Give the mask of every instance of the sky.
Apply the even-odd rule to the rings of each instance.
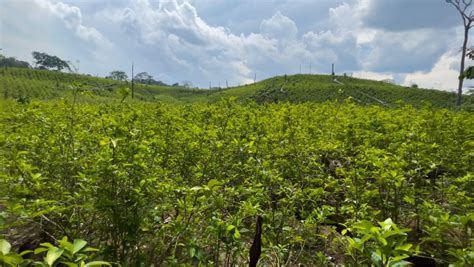
[[[331,63],[335,64],[336,75],[346,73],[355,77],[379,80],[390,79],[402,85],[416,84],[421,87],[454,91],[457,86],[457,81],[463,34],[462,20],[456,10],[444,0],[0,0],[0,46],[2,54],[33,62],[32,51],[45,52],[70,61],[83,73],[104,76],[114,70],[124,70],[130,74],[133,61],[136,73],[147,72],[156,79],[169,83],[188,81],[195,86],[204,87],[228,84],[232,86],[253,82],[255,76],[259,80],[278,75],[302,73],[318,73],[327,74],[331,72]],[[474,86],[469,80],[464,86]]]

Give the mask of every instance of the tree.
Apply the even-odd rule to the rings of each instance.
[[[120,81],[124,81],[128,79],[128,78],[127,74],[123,71],[116,70],[109,73],[111,74],[105,78],[108,78],[114,80]]]
[[[49,69],[47,70],[55,69],[56,71],[60,71],[64,69],[66,69],[70,72],[71,72],[71,68],[67,62],[63,60],[56,56],[49,55],[45,53],[34,51],[32,55],[35,61],[35,67],[38,69]]]
[[[167,84],[161,81],[158,81],[153,78],[153,76],[152,76],[146,72],[142,72],[134,76],[134,81],[138,83],[151,85],[166,86],[167,86]]]
[[[457,96],[456,101],[456,105],[459,106],[461,105],[462,91],[464,76],[465,59],[466,55],[469,32],[473,25],[472,24],[474,20],[474,16],[472,6],[472,0],[446,0],[446,2],[454,6],[462,17],[464,29],[464,38],[463,42],[461,59],[459,80]]]
[[[154,81],[153,77],[146,72],[142,72],[138,74],[134,77],[134,80],[138,83],[148,84],[152,84]]]
[[[474,79],[474,66],[469,66],[463,73],[462,78],[469,79]],[[472,47],[468,49],[467,55],[466,55],[469,59],[474,60],[474,47]]]
[[[16,58],[12,57],[7,58],[1,54],[0,55],[0,67],[8,67],[27,68],[31,68],[30,64],[29,63],[24,61],[18,60]]]

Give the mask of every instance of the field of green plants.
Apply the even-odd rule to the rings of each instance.
[[[102,103],[75,102],[70,99],[22,102],[9,99],[0,101],[0,219],[4,240],[0,240],[0,262],[13,265],[35,261],[58,267],[60,263],[75,267],[88,262],[91,266],[109,263],[125,266],[242,266],[248,264],[249,250],[254,239],[256,215],[263,216],[261,266],[328,266],[336,264],[350,266],[403,266],[414,256],[456,266],[474,266],[474,240],[472,232],[474,224],[474,114],[466,111],[453,111],[425,106],[420,108],[399,104],[395,106],[362,105],[353,97],[343,101],[292,103],[241,102],[233,98],[220,100],[213,103],[177,104],[113,101]],[[225,95],[227,90],[215,93]]]
[[[330,100],[351,98],[360,105],[378,105],[387,107],[396,106],[400,102],[418,107],[428,103],[435,107],[452,109],[454,106],[456,95],[453,93],[443,91],[414,88],[409,88],[380,81],[369,80],[340,76],[335,77],[340,83],[333,82],[333,77],[329,75],[292,75],[290,76],[278,76],[257,83],[219,91],[212,95],[216,100],[217,98],[235,96],[242,99],[249,98],[254,100],[259,103],[267,103],[290,102],[295,103],[314,102],[318,102],[322,103]],[[464,95],[464,107],[472,110],[472,106],[474,106],[474,97],[471,95]]]
[[[305,75],[278,76],[251,84],[227,88],[213,88],[213,90],[193,89],[177,86],[163,86],[135,84],[134,89],[134,101],[139,102],[155,102],[179,104],[218,102],[221,98],[234,97],[240,102],[275,103],[284,102],[299,103],[312,102],[323,103],[327,101],[342,100],[350,98],[360,105],[377,105],[385,107],[392,107],[407,104],[419,107],[428,104],[436,108],[443,108],[454,109],[456,95],[451,92],[405,87],[377,81],[340,76],[335,76],[341,84],[333,82],[333,77],[329,75]],[[0,98],[5,99],[29,100],[33,99],[50,100],[65,98],[70,99],[75,98],[80,102],[93,103],[102,103],[123,99],[123,90],[131,90],[130,82],[117,81],[84,75],[43,70],[12,68],[0,68]],[[463,96],[463,109],[474,111],[474,97],[471,93]],[[75,89],[81,89],[79,97],[74,96]]]
[[[122,92],[126,87],[128,91],[132,90],[130,82],[118,81],[85,75],[52,71],[18,68],[0,68],[0,98],[5,99],[29,100],[34,99],[50,100],[64,98],[73,98],[76,89],[80,89],[81,96],[77,99],[83,102],[106,102],[123,98]],[[134,99],[140,102],[147,101],[159,101],[168,103],[185,102],[189,102],[189,98],[195,98],[208,93],[203,90],[189,89],[182,87],[162,86],[138,84],[134,84]]]

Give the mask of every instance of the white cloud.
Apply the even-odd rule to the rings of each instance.
[[[128,69],[132,60],[139,70],[148,72],[156,77],[164,77],[170,82],[190,80],[195,84],[207,87],[209,82],[237,84],[252,81],[255,71],[259,80],[274,75],[297,73],[300,65],[305,73],[311,61],[313,73],[330,73],[331,63],[336,63],[336,73],[351,72],[362,77],[379,79],[404,77],[412,71],[416,75],[426,75],[434,70],[433,66],[446,51],[455,51],[459,45],[460,32],[452,29],[439,29],[418,23],[412,29],[404,21],[398,28],[395,19],[385,23],[376,23],[380,18],[369,11],[382,7],[373,0],[318,0],[317,3],[303,0],[270,0],[262,1],[242,0],[244,4],[221,0],[154,0],[109,0],[94,4],[88,1],[56,0],[33,0],[34,5],[14,0],[0,0],[0,23],[16,27],[5,27],[5,47],[9,51],[17,49],[52,52],[73,59],[80,58],[85,72],[100,72],[102,76],[112,69]],[[398,9],[383,11],[388,13],[406,9],[397,3],[390,4]],[[25,23],[9,13],[21,14]],[[204,7],[204,12],[198,12],[197,7]],[[436,15],[443,10],[436,7]],[[26,54],[18,51],[13,55]],[[84,56],[86,52],[94,57]],[[235,26],[244,23],[242,27]]]
[[[403,84],[407,86],[414,84],[416,84],[420,87],[425,88],[430,88],[441,89],[447,91],[453,92],[457,90],[459,72],[458,68],[459,60],[458,55],[450,53],[444,53],[441,57],[431,70],[427,72],[418,72],[407,74],[404,80]],[[464,87],[466,88],[474,85],[473,81],[465,80]]]
[[[46,10],[58,17],[65,23],[66,27],[74,31],[77,36],[82,39],[86,41],[90,41],[100,46],[107,46],[109,47],[113,44],[106,38],[97,30],[93,27],[90,27],[83,25],[83,20],[81,10],[77,6],[73,6],[60,2],[54,3],[48,0],[35,0],[36,4],[41,8]]]
[[[345,31],[327,31],[318,33],[308,32],[298,38],[298,28],[293,20],[277,11],[269,18],[262,20],[258,32],[247,34],[235,35],[224,27],[208,25],[199,15],[192,5],[185,1],[181,3],[175,0],[163,1],[156,7],[146,0],[135,0],[129,7],[109,14],[110,20],[115,20],[126,32],[135,34],[141,43],[159,50],[160,59],[180,68],[193,76],[199,76],[203,85],[208,80],[223,77],[237,83],[249,82],[253,79],[254,72],[258,72],[261,78],[284,73],[297,73],[300,64],[306,65],[312,60],[313,72],[327,71],[331,63],[337,63],[341,70],[346,69],[353,69],[357,67],[357,41],[352,34]]]
[[[260,25],[260,30],[266,38],[272,38],[280,40],[295,40],[297,36],[297,27],[294,21],[287,17],[283,15],[278,10],[271,18],[263,20]]]
[[[390,79],[388,80],[394,80],[394,76],[393,74],[381,73],[366,71],[357,71],[353,73],[353,77],[364,79],[367,79],[379,81]]]

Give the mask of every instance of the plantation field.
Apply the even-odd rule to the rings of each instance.
[[[122,92],[125,87],[130,91],[131,86],[130,82],[112,80],[85,75],[42,70],[15,68],[0,68],[0,94],[3,99],[33,99],[50,100],[64,98],[72,99],[74,97],[81,102],[94,102],[101,103],[119,100],[123,97]],[[150,101],[157,101],[169,103],[184,102],[188,102],[190,97],[197,97],[208,94],[203,90],[180,87],[149,85],[135,83],[134,88],[134,98],[137,102]],[[79,97],[74,96],[77,90],[81,91]]]
[[[391,106],[359,104],[373,98],[351,95],[357,90],[369,93],[377,90],[356,85],[360,80],[354,80],[352,89],[345,91],[352,99],[314,103],[283,93],[295,89],[300,76],[293,76],[288,83],[283,76],[276,79],[276,83],[285,83],[285,87],[276,93],[296,103],[273,103],[272,94],[262,95],[274,86],[272,80],[264,81],[258,94],[239,88],[218,91],[208,96],[214,103],[177,104],[118,101],[94,102],[65,100],[36,101],[22,104],[10,99],[0,101],[0,205],[4,236],[16,249],[26,243],[33,247],[66,236],[71,240],[81,238],[100,250],[95,258],[127,266],[190,266],[240,266],[248,264],[249,250],[254,239],[256,215],[263,216],[261,266],[328,266],[332,264],[351,266],[394,266],[415,255],[434,258],[438,263],[474,266],[474,241],[472,233],[474,217],[474,113],[425,106],[420,108],[395,103],[398,94],[393,85],[380,85],[384,94],[370,94]],[[237,101],[251,96],[256,97],[256,102]],[[217,99],[231,93],[235,98]],[[203,102],[205,95],[200,95],[195,102]],[[432,101],[432,106],[444,106],[439,102]]]
[[[409,88],[377,81],[339,76],[335,76],[341,84],[335,83],[331,75],[291,75],[289,76],[278,76],[251,84],[228,88],[194,89],[177,86],[163,86],[135,84],[133,102],[155,102],[179,104],[218,102],[221,98],[234,97],[240,102],[275,103],[283,102],[300,103],[310,102],[315,103],[323,103],[327,101],[342,100],[350,98],[360,105],[377,105],[385,107],[393,107],[408,104],[418,107],[429,105],[436,108],[444,108],[453,109],[456,97],[454,93],[441,91],[415,88]],[[29,100],[33,99],[50,100],[66,98],[88,103],[103,103],[119,101],[124,97],[123,92],[127,87],[129,95],[131,86],[130,82],[117,81],[84,75],[41,70],[13,68],[0,68],[0,98],[5,99]],[[463,109],[472,111],[474,106],[474,96],[468,94],[463,96]],[[81,92],[75,95],[76,91]],[[131,101],[129,97],[126,101]]]

